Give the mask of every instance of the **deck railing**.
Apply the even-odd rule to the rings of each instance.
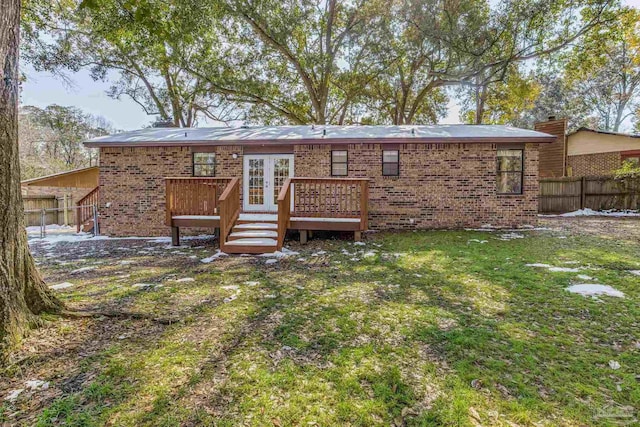
[[[283,245],[288,226],[291,213],[291,184],[292,178],[288,178],[284,183],[277,198],[278,212],[277,246],[278,250],[281,250]]]
[[[240,214],[240,178],[233,178],[226,187],[219,200],[220,214],[220,234],[219,239],[221,247],[223,246],[227,238]]]
[[[361,229],[366,230],[368,226],[368,207],[369,191],[367,178],[330,178],[292,177],[286,181],[279,195],[279,218],[285,215],[287,222],[293,217],[353,218],[360,218]],[[285,214],[286,208],[291,205],[291,198],[286,204],[284,199],[280,204],[280,197],[293,197],[293,211],[289,214]]]
[[[219,203],[218,198],[222,193],[232,179],[227,177],[165,177],[166,195],[166,225],[171,225],[172,217],[178,215],[196,215],[211,216],[218,215],[219,211]]]
[[[80,232],[80,228],[82,224],[84,224],[91,219],[94,219],[95,214],[94,210],[97,206],[99,201],[99,186],[92,190],[81,199],[77,203],[76,214],[76,218],[77,232]],[[94,228],[98,225],[94,224]]]

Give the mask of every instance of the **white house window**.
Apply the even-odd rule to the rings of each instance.
[[[522,194],[523,190],[523,166],[524,150],[520,149],[498,149],[497,154],[497,169],[496,173],[497,183],[497,194]]]
[[[383,176],[399,176],[399,150],[383,150],[382,161],[382,172]]]
[[[197,153],[193,153],[193,176],[197,177],[200,176],[204,177],[209,176],[215,176],[215,153],[211,152],[205,152],[199,153],[195,152]]]
[[[332,150],[331,153],[331,172],[332,176],[348,176],[348,154],[346,150]]]

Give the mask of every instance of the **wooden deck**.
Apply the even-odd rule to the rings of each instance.
[[[299,230],[301,241],[306,242],[308,231],[320,230],[337,231],[353,231],[357,241],[361,238],[361,233],[368,228],[368,178],[323,178],[293,177],[286,180],[278,196],[278,212],[273,214],[245,214],[241,213],[240,178],[217,177],[213,178],[178,178],[166,177],[166,224],[172,228],[172,244],[179,245],[180,227],[210,227],[218,230],[221,250],[228,253],[267,253],[282,249],[288,230]]]

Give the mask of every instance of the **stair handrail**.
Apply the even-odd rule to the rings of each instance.
[[[360,195],[360,227],[361,231],[366,231],[368,228],[368,212],[369,190],[369,179],[360,181],[361,190]]]
[[[232,178],[219,199],[220,219],[220,237],[219,235],[221,249],[224,250],[224,246],[226,240],[239,216],[240,212],[240,179],[236,177],[237,178]]]
[[[291,194],[292,178],[287,178],[283,184],[279,193],[277,201],[278,211],[277,219],[278,217],[277,240],[277,251],[282,249],[286,233],[289,226],[291,211]]]
[[[81,225],[90,220],[90,219],[94,219],[94,211],[93,206],[97,206],[99,199],[99,186],[97,186],[79,200],[76,205],[76,221],[77,231],[79,234]],[[98,225],[95,223],[94,227]]]

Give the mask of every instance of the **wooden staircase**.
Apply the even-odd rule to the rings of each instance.
[[[249,254],[272,253],[282,249],[288,229],[299,230],[301,242],[305,242],[309,231],[317,230],[340,231],[353,231],[355,240],[359,240],[368,223],[368,178],[324,178],[290,177],[284,181],[277,198],[277,213],[241,213],[241,178],[209,177],[166,177],[166,225],[171,227],[172,245],[179,245],[179,227],[202,227],[219,228],[220,250],[232,254]]]
[[[77,232],[79,233],[81,230],[85,232],[91,232],[98,235],[96,228],[99,230],[99,219],[98,222],[98,226],[97,228],[94,219],[94,207],[97,206],[99,199],[99,186],[93,189],[77,202],[76,213],[76,220]]]
[[[272,253],[277,250],[278,242],[278,231],[277,216],[267,214],[263,215],[245,214],[240,214],[233,227],[222,245],[223,252],[236,254],[243,253],[255,254],[268,253]]]

